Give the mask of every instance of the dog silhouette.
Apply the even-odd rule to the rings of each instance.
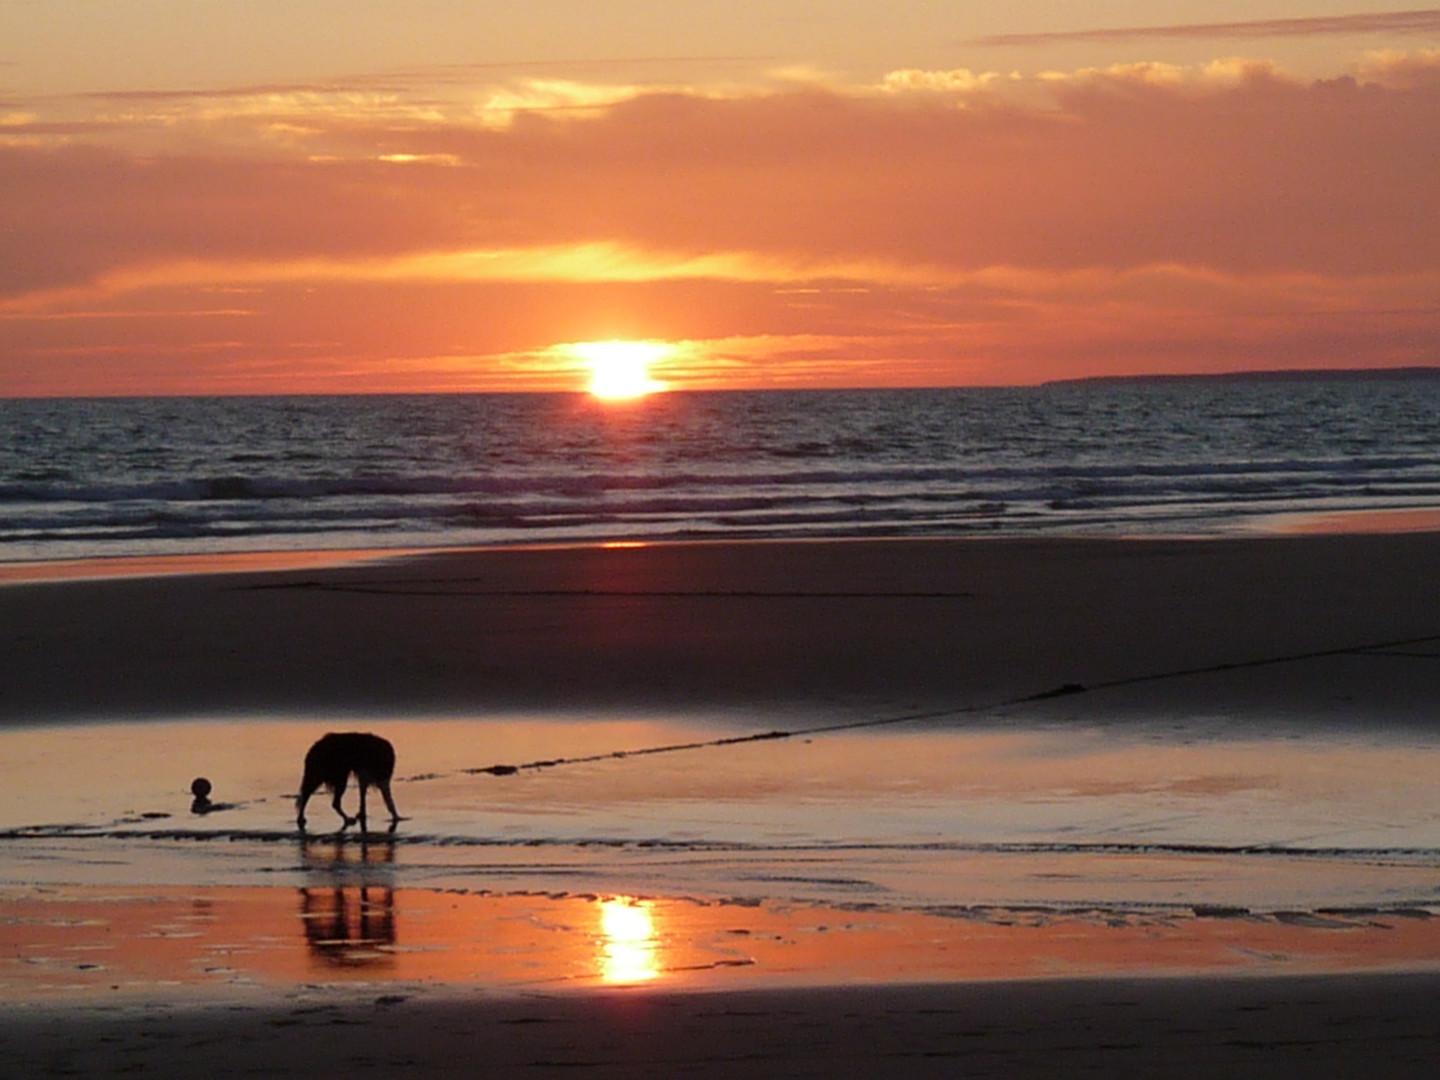
[[[298,826],[303,831],[306,825],[305,808],[310,798],[319,787],[326,786],[333,792],[332,805],[343,821],[342,830],[358,822],[363,832],[366,828],[366,797],[368,788],[373,785],[379,789],[392,818],[391,829],[402,819],[395,806],[390,789],[396,758],[394,748],[388,740],[371,733],[328,733],[312,745],[305,757],[302,784],[296,801]],[[355,776],[360,794],[358,817],[352,817],[344,812],[341,803],[351,773]]]

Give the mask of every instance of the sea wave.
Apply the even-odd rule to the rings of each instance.
[[[479,395],[448,398],[196,399],[0,403],[0,418],[18,436],[0,450],[0,559],[274,546],[426,544],[730,535],[813,536],[993,532],[1226,532],[1255,516],[1283,512],[1440,506],[1440,380],[1349,381],[1317,389],[1298,382],[977,391],[666,394],[631,411],[608,411],[558,395]]]

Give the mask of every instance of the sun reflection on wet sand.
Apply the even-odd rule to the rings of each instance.
[[[1282,533],[1327,535],[1367,533],[1391,533],[1440,530],[1440,509],[1428,507],[1383,510],[1362,509],[1320,512],[1280,514],[1258,520],[1258,527]]]
[[[600,901],[600,921],[603,938],[600,961],[602,979],[608,983],[624,984],[642,982],[654,979],[660,974],[657,958],[657,945],[651,903],[622,897]]]
[[[713,902],[671,898],[467,894],[351,885],[303,890],[298,913],[294,890],[279,888],[14,889],[0,892],[7,951],[0,958],[0,1001],[23,1001],[39,996],[129,995],[230,993],[279,986],[416,981],[508,991],[537,986],[656,985],[683,988],[973,980],[1121,974],[1267,974],[1440,969],[1440,919],[1427,909],[1260,913],[1243,910],[1037,910],[973,908],[942,911],[857,910],[821,905]]]
[[[70,559],[51,559],[26,562],[0,562],[0,584],[117,578],[133,578],[199,574],[268,572],[326,568],[364,563],[427,553],[430,549],[407,548],[341,549],[245,552],[225,552],[166,555],[110,556]]]

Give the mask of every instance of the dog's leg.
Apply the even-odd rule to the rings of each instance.
[[[348,775],[343,777],[335,784],[332,805],[336,812],[343,819],[342,830],[356,823],[356,819],[346,814],[342,808],[341,801],[347,787]]]
[[[296,800],[297,814],[297,826],[303,832],[306,826],[305,810],[309,800],[319,785],[307,783],[302,783],[302,788]]]
[[[389,779],[377,781],[377,785],[392,819],[392,825],[403,819],[399,814],[392,797]]]

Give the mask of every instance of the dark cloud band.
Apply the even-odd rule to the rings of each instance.
[[[1440,8],[1407,11],[1230,22],[995,35],[973,39],[967,44],[995,46],[1031,45],[1069,42],[1110,43],[1143,39],[1212,38],[1262,38],[1375,34],[1440,34]]]

